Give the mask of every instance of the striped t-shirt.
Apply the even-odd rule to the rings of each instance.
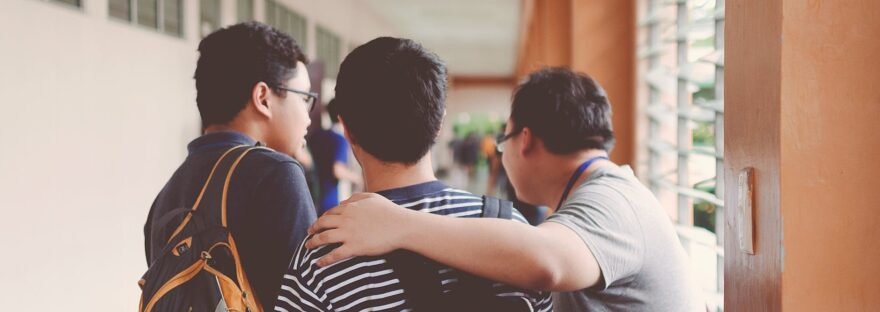
[[[385,257],[357,257],[344,260],[323,268],[317,266],[316,261],[334,249],[335,245],[324,246],[310,250],[301,246],[297,251],[287,272],[284,276],[275,311],[403,311],[412,309],[406,298],[398,276]],[[457,217],[480,217],[482,212],[483,198],[464,191],[451,188],[439,181],[433,181],[400,188],[383,191],[378,193],[405,208],[441,215]],[[520,289],[508,285],[481,280],[491,284],[496,296],[521,298],[530,304],[533,311],[543,312],[552,310],[551,300],[548,293]],[[464,273],[446,266],[433,262],[437,268],[441,283],[440,289],[445,293],[457,291],[460,279],[467,280]],[[523,223],[527,223],[524,217],[514,209],[512,219]]]

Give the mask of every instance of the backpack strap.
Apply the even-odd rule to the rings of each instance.
[[[386,255],[386,259],[396,272],[407,301],[415,311],[460,311],[464,312],[491,311],[531,311],[531,307],[526,302],[516,297],[495,297],[492,283],[486,280],[467,273],[463,272],[458,285],[459,289],[453,294],[442,294],[441,282],[438,271],[431,260],[409,251],[399,250]],[[480,217],[487,218],[512,219],[513,214],[513,202],[489,196],[483,196],[483,211]]]
[[[501,207],[500,203],[498,199],[493,197],[484,195],[482,199],[483,201],[483,210],[481,216],[483,218],[498,218],[500,214]]]
[[[186,214],[182,221],[168,238],[168,242],[178,235],[193,218],[195,212],[200,208],[204,206],[211,207],[215,207],[219,206],[219,216],[220,222],[223,227],[227,227],[226,212],[227,195],[231,178],[236,168],[245,155],[256,149],[270,149],[263,147],[258,147],[243,145],[239,145],[229,149],[220,156],[213,166],[191,210],[184,211]],[[208,211],[203,214],[212,215],[218,212],[213,211]],[[196,223],[206,223],[209,221],[203,219]],[[173,211],[176,213],[182,213],[179,211]]]
[[[224,228],[228,228],[227,221],[227,202],[228,192],[233,173],[243,158],[249,153],[257,149],[261,149],[270,150],[270,149],[263,147],[256,146],[258,147],[251,147],[244,150],[238,155],[228,169],[224,178],[224,182],[222,186],[222,191],[220,199],[221,217],[221,223]]]
[[[483,195],[483,212],[480,218],[494,218],[510,220],[513,215],[513,202],[491,196]],[[464,275],[460,280],[461,285],[465,289],[465,293],[478,297],[492,297],[492,285],[480,278],[473,275],[462,272]]]
[[[169,224],[173,221],[178,220],[182,220],[178,218],[187,213],[192,212],[192,208],[186,208],[180,207],[182,208],[177,208],[172,210],[168,212],[163,215],[153,223],[153,228],[158,229],[166,229]]]
[[[386,260],[397,274],[401,287],[404,291],[404,295],[407,301],[414,311],[445,311],[442,307],[443,299],[441,284],[438,271],[434,270],[434,266],[430,265],[427,258],[412,252],[404,250],[398,250],[386,255]]]
[[[511,201],[505,200],[490,196],[484,195],[483,198],[483,212],[481,216],[483,218],[487,218],[512,219],[513,215],[513,204]]]
[[[498,297],[494,295],[493,283],[481,278],[468,273],[462,272],[463,276],[460,278],[461,292],[467,303],[463,306],[457,307],[457,311],[531,311],[531,307],[527,302],[515,297]],[[483,209],[482,218],[493,218],[509,220],[513,218],[513,202],[491,196],[483,195]]]

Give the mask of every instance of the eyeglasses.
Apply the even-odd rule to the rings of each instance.
[[[495,144],[496,146],[496,151],[499,153],[503,153],[504,149],[503,147],[503,143],[507,140],[520,133],[522,129],[517,129],[508,134],[499,134],[496,138]]]
[[[278,88],[285,91],[294,93],[305,96],[303,99],[306,103],[308,108],[307,112],[311,112],[314,108],[318,95],[317,93],[302,91],[292,89],[284,87],[279,86]]]

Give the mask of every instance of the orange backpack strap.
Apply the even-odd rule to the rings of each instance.
[[[254,150],[259,149],[272,150],[264,147],[251,147],[239,155],[232,164],[227,174],[224,184],[222,193],[221,204],[221,223],[223,227],[227,227],[227,196],[230,183],[233,174],[238,165],[243,158],[250,152]]]
[[[188,224],[192,217],[192,213],[199,208],[201,202],[206,191],[212,180],[217,169],[223,160],[231,153],[237,149],[247,147],[246,145],[240,145],[231,148],[224,152],[216,162],[213,166],[211,171],[206,180],[194,204],[192,209],[186,215],[183,220],[169,237],[166,243],[170,243],[172,239],[178,235],[184,228]]]

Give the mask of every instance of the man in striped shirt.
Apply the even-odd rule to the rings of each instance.
[[[347,56],[340,69],[336,89],[336,111],[342,124],[355,156],[363,168],[366,191],[377,193],[407,209],[453,217],[480,217],[483,209],[483,197],[449,187],[435,178],[429,151],[436,139],[445,113],[446,68],[436,56],[411,40],[383,37],[360,46]],[[413,298],[422,290],[411,287],[413,276],[400,273],[400,261],[387,256],[351,258],[325,267],[317,266],[317,260],[333,250],[336,246],[330,245],[310,250],[300,245],[285,275],[275,311],[394,311],[413,310],[419,307]],[[406,265],[421,266],[436,278],[434,290],[447,301],[461,301],[455,310],[477,310],[480,303],[498,300],[521,307],[525,311],[551,311],[551,302],[548,293],[525,290],[475,277],[423,258]],[[514,209],[512,222],[528,223],[520,213]],[[485,290],[475,294],[474,289]]]

